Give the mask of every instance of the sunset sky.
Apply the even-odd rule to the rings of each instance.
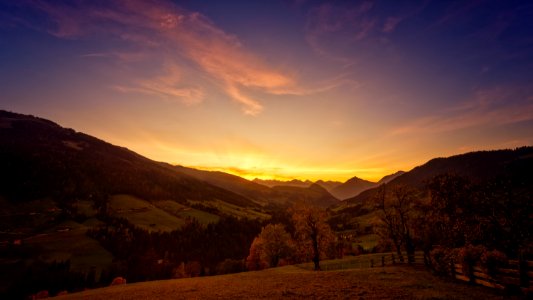
[[[479,150],[510,148],[533,144],[533,1],[308,1],[304,0],[226,1],[217,0],[149,1],[135,0],[91,1],[0,0],[0,109],[39,116],[132,150],[155,160],[201,168],[225,171],[251,179],[256,178],[345,180],[354,176],[374,181],[398,170],[408,170],[432,158]]]

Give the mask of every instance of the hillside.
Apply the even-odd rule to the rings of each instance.
[[[402,175],[406,172],[404,171],[396,171],[398,172],[388,175],[385,176],[376,183],[379,185],[384,184],[389,182]]]
[[[315,183],[321,186],[327,190],[327,191],[331,193],[331,189],[332,190],[338,186],[342,184],[342,182],[336,181],[329,181],[319,180],[315,182]]]
[[[195,178],[236,193],[251,199],[262,201],[267,201],[268,195],[270,189],[263,185],[245,179],[241,177],[218,171],[206,171],[180,166],[176,166],[175,169],[179,172],[189,175]]]
[[[389,182],[390,185],[406,185],[417,188],[423,188],[430,179],[438,175],[446,173],[454,174],[468,179],[474,183],[480,183],[503,175],[512,176],[520,176],[526,178],[533,178],[531,172],[533,169],[533,147],[523,147],[512,150],[477,151],[445,158],[435,158],[420,166],[416,167],[410,171],[398,176]],[[377,187],[363,192],[356,196],[347,200],[347,202],[356,204],[363,203],[372,199],[376,193]],[[527,180],[526,184],[531,188],[531,180]]]
[[[418,191],[419,199],[429,200],[426,185],[435,176],[443,174],[451,174],[458,175],[470,181],[472,185],[480,187],[489,186],[501,186],[503,182],[506,190],[517,195],[527,195],[533,193],[533,154],[533,147],[524,147],[513,150],[481,151],[468,153],[449,157],[432,159],[425,164],[417,167],[397,177],[386,184],[389,190],[396,185],[402,185],[411,187]],[[339,230],[354,228],[358,235],[370,234],[374,232],[374,225],[380,222],[380,213],[375,202],[379,187],[375,187],[365,191],[356,196],[341,202],[339,205],[331,208],[331,222]]]
[[[304,181],[295,179],[289,181],[275,180],[264,180],[256,178],[252,181],[254,182],[268,187],[283,186],[287,186],[305,188],[309,187],[313,182],[308,180]]]
[[[271,198],[279,204],[293,204],[291,203],[310,205],[325,208],[338,204],[339,200],[333,196],[324,188],[317,184],[313,184],[307,188],[294,187],[290,186],[276,186],[272,188]]]
[[[236,205],[255,208],[257,204],[242,196],[209,184],[177,171],[170,165],[153,161],[139,155],[125,148],[115,146],[91,136],[62,127],[50,121],[35,117],[0,111],[0,158],[1,170],[0,195],[11,202],[22,202],[50,197],[61,202],[69,202],[76,198],[89,199],[117,194],[131,194],[144,199],[170,199],[182,203],[191,200],[197,201],[220,200]]]
[[[359,178],[355,176],[344,183],[336,187],[331,190],[331,194],[340,199],[345,199],[350,198],[366,190],[376,186],[376,183]]]
[[[485,300],[502,298],[486,289],[443,280],[424,270],[406,267],[389,267],[383,268],[317,272],[309,271],[293,266],[288,266],[260,271],[200,278],[158,281],[130,284],[85,291],[64,296],[60,299],[220,299],[356,299],[481,299]]]
[[[298,181],[289,181],[287,185],[271,185],[266,186],[257,182],[266,182],[258,180],[250,181],[237,176],[221,172],[205,171],[179,166],[175,167],[179,172],[184,173],[214,185],[234,192],[265,206],[277,205],[278,206],[290,206],[294,204],[303,203],[320,207],[326,208],[332,205],[338,204],[338,199],[333,196],[324,188],[318,184],[314,184],[309,181],[305,182]],[[265,181],[270,183],[275,182],[281,183],[281,181]],[[290,182],[294,183],[299,182],[290,186]]]

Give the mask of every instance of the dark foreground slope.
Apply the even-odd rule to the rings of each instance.
[[[502,298],[493,294],[490,290],[458,283],[444,281],[424,270],[406,267],[388,267],[382,268],[319,272],[307,271],[294,266],[289,266],[261,271],[209,277],[149,282],[124,285],[86,291],[65,296],[60,299],[125,299],[129,300],[138,299],[479,299],[488,300]]]
[[[438,175],[445,174],[451,174],[460,176],[475,184],[489,181],[499,177],[504,177],[513,178],[513,181],[520,182],[527,187],[531,188],[533,181],[533,147],[523,147],[512,150],[477,151],[445,158],[436,158],[399,176],[387,183],[387,185],[403,185],[418,188],[424,188],[428,181]],[[375,196],[379,187],[367,190],[356,196],[347,200],[347,202],[357,204],[369,201]]]
[[[257,204],[242,196],[207,183],[177,171],[172,166],[150,160],[124,148],[115,146],[91,136],[62,127],[50,121],[30,116],[0,111],[0,177],[0,197],[4,197],[10,202],[18,203],[37,199],[52,198],[61,202],[76,199],[95,199],[117,194],[130,194],[145,199],[169,199],[182,203],[191,200],[195,201],[218,200],[241,206],[257,206]]]
[[[320,185],[311,183],[309,186],[283,185],[266,186],[258,183],[258,180],[250,181],[238,176],[216,171],[206,171],[180,166],[176,166],[176,170],[180,172],[191,176],[227,190],[231,191],[253,200],[265,206],[271,205],[284,207],[296,204],[303,204],[326,208],[332,205],[338,204],[339,200],[336,198]]]

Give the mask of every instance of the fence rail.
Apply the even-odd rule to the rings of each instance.
[[[348,269],[370,268],[388,266],[386,265],[405,264],[409,263],[407,255],[398,256],[397,254],[387,253],[382,253],[380,254],[374,254],[359,256],[352,258],[337,260],[321,261],[320,264],[322,270],[326,271]],[[414,256],[412,256],[411,264],[424,264],[423,252],[416,252]],[[310,263],[296,265],[301,268],[311,270],[314,266]]]
[[[452,263],[450,275],[459,280],[498,289],[512,288],[521,289],[524,294],[533,293],[533,261],[526,261],[520,262],[515,260],[511,260],[506,268],[496,268],[491,274],[484,268],[478,265],[474,266],[471,270],[466,269],[462,264]]]
[[[510,260],[508,264],[505,268],[498,268],[489,274],[487,269],[477,265],[468,270],[464,270],[462,264],[452,263],[448,274],[458,280],[480,285],[491,288],[499,289],[503,289],[511,287],[521,289],[524,294],[533,293],[533,261],[526,261]],[[390,265],[406,264],[421,265],[425,264],[423,252],[415,252],[415,256],[411,256],[411,262],[409,262],[407,254],[400,256],[395,253],[391,253],[373,254],[338,260],[321,261],[320,265],[322,270],[327,271],[347,269],[372,268],[382,267]],[[296,266],[309,270],[313,269],[313,264],[307,263]]]

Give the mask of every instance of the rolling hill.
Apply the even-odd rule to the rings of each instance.
[[[386,184],[395,185],[406,185],[417,188],[423,188],[429,180],[438,175],[446,173],[454,174],[468,179],[474,183],[480,183],[503,175],[523,177],[527,182],[525,183],[531,187],[532,181],[524,178],[533,178],[533,147],[523,147],[512,150],[500,150],[471,152],[444,158],[435,158],[420,166],[416,167],[410,171],[402,174],[391,180]],[[377,187],[366,191],[345,201],[356,204],[363,203],[372,199],[376,193]]]
[[[256,203],[242,196],[207,183],[177,171],[170,165],[150,160],[122,147],[115,146],[91,136],[62,127],[50,121],[35,117],[0,111],[0,158],[1,170],[0,195],[9,201],[15,203],[46,198],[52,198],[60,202],[68,202],[78,198],[89,199],[117,194],[129,194],[145,199],[155,200],[170,199],[180,203],[185,203],[189,200],[197,201],[218,200],[245,207],[258,207]]]
[[[288,185],[283,185],[281,181],[269,180],[271,181],[263,181],[259,180],[249,181],[238,176],[216,171],[204,171],[180,166],[176,166],[178,171],[187,174],[216,186],[229,190],[253,200],[258,203],[265,206],[273,205],[284,206],[289,206],[295,204],[306,204],[326,208],[332,205],[338,204],[338,199],[333,196],[324,188],[318,184],[314,184],[309,181],[304,182],[295,180],[288,182]],[[257,182],[269,182],[269,185],[264,185]],[[274,182],[280,183],[280,185],[272,184]],[[290,185],[291,182],[297,184]]]
[[[256,178],[252,181],[254,182],[268,187],[283,186],[288,186],[295,187],[306,188],[313,184],[313,182],[309,180],[304,181],[296,179],[290,180],[291,181],[273,180],[264,180]]]
[[[294,266],[286,266],[259,271],[217,276],[146,282],[114,286],[75,293],[64,296],[60,299],[245,299],[403,299],[502,299],[497,295],[488,289],[445,280],[420,268],[405,267],[399,266],[381,268],[356,269],[335,271],[313,272]]]
[[[332,195],[340,199],[345,199],[350,198],[368,189],[376,186],[377,183],[354,177],[341,184],[331,190]]]

